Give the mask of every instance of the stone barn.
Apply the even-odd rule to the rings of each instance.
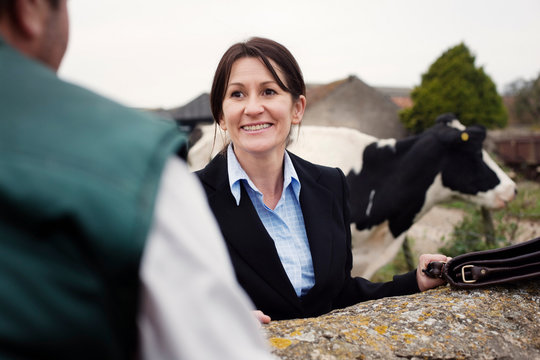
[[[394,94],[386,90],[394,88],[382,88],[378,89],[370,86],[354,75],[325,85],[307,85],[307,108],[302,123],[308,125],[342,126],[356,129],[364,133],[380,138],[395,138],[399,139],[404,137],[408,134],[400,121],[398,113],[400,108],[394,99]]]

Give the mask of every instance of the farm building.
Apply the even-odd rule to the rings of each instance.
[[[347,78],[323,85],[308,85],[307,94],[307,107],[302,124],[311,125],[344,126],[356,129],[364,133],[380,138],[404,138],[407,134],[399,119],[398,112],[401,108],[393,101],[391,93],[385,94],[383,91],[396,88],[382,88],[378,89],[370,86],[354,75]]]

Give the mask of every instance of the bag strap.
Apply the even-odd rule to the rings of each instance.
[[[526,242],[497,249],[469,253],[463,254],[451,259],[446,263],[438,261],[429,263],[426,268],[422,270],[427,276],[434,278],[440,278],[444,279],[452,285],[457,287],[468,288],[477,287],[494,284],[513,282],[538,277],[540,277],[540,237]]]
[[[502,280],[506,278],[512,278],[518,276],[522,276],[536,273],[540,274],[540,261],[534,263],[515,266],[506,266],[496,267],[482,266],[470,264],[458,266],[454,271],[454,277],[457,279],[461,278],[461,281],[465,283],[470,284],[478,282],[491,280],[492,281]]]

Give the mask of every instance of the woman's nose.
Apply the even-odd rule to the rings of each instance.
[[[246,103],[244,111],[244,114],[247,115],[252,116],[257,115],[263,112],[264,111],[264,107],[262,105],[260,101],[257,97],[250,97]]]

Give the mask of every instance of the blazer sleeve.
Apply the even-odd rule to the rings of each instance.
[[[390,296],[409,295],[420,291],[416,279],[416,270],[400,275],[395,275],[392,281],[387,282],[375,283],[360,277],[351,277],[351,273],[353,261],[352,257],[351,232],[350,225],[346,230],[346,241],[347,253],[345,265],[345,271],[346,277],[341,290],[334,303],[334,308],[341,308],[353,305],[363,301],[372,300]],[[350,215],[349,191],[345,176],[342,171],[338,169],[341,177],[342,191],[341,197],[343,208],[344,224],[351,224]]]

